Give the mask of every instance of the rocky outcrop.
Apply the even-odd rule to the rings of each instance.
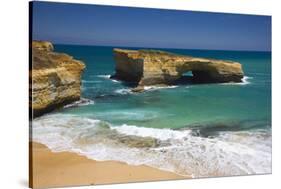
[[[32,44],[32,48],[37,50],[52,51],[54,50],[54,48],[51,42],[45,41],[33,41]]]
[[[30,70],[30,91],[30,107],[33,113],[33,117],[35,117],[51,111],[55,109],[78,100],[80,99],[81,91],[80,87],[81,83],[81,74],[85,67],[85,65],[80,61],[73,59],[73,57],[63,53],[58,53],[53,51],[53,46],[50,42],[36,41],[32,41],[32,62]]]
[[[113,77],[120,80],[137,83],[138,87],[137,89],[141,89],[141,86],[164,84],[173,84],[182,77],[184,73],[191,71],[193,76],[192,79],[195,82],[217,83],[228,82],[241,82],[244,74],[240,63],[236,62],[220,60],[193,57],[174,54],[162,51],[150,50],[136,50],[114,49],[114,56],[116,64],[116,73]]]

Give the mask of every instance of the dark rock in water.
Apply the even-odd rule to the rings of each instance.
[[[30,79],[30,108],[33,113],[33,117],[39,116],[43,114],[64,106],[80,99],[81,93],[81,75],[85,67],[85,65],[80,61],[73,59],[73,57],[63,53],[57,53],[53,51],[53,46],[50,42],[38,41],[32,41],[32,66],[29,71]]]
[[[135,82],[139,86],[144,86],[164,84],[168,85],[173,84],[183,76],[187,72],[192,71],[192,81],[200,83],[202,82],[211,83],[236,82],[241,82],[244,75],[241,64],[237,62],[191,57],[174,54],[162,51],[148,50],[136,50],[114,49],[114,56],[116,64],[116,72],[113,78],[129,82]],[[134,90],[137,91],[142,92],[141,87]]]
[[[238,131],[247,131],[251,129],[256,129],[264,127],[264,125],[270,125],[264,120],[248,120],[236,121],[229,120],[225,121],[208,123],[205,123],[191,124],[179,129],[179,130],[183,130],[187,129],[192,131],[191,135],[196,136],[212,138],[220,134],[220,132],[225,132],[229,131],[233,132]]]
[[[133,136],[125,135],[122,137],[118,137],[118,142],[119,142],[128,146],[128,147],[143,148],[154,148],[159,146],[159,143],[157,139],[150,137],[143,137]]]
[[[110,77],[110,79],[114,79],[118,80],[118,76],[117,78],[116,75],[110,75],[109,79]]]
[[[109,124],[105,122],[99,122],[98,126],[93,128],[95,130],[92,135],[90,131],[88,137],[83,136],[83,138],[79,140],[79,144],[89,144],[98,143],[102,141],[106,143],[117,145],[122,145],[133,148],[154,148],[160,146],[160,142],[158,139],[150,137],[143,137],[139,136],[122,134],[116,130],[111,128]]]

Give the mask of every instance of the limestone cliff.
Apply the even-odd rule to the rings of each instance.
[[[206,82],[210,83],[223,82],[241,82],[244,74],[240,63],[236,62],[220,60],[193,57],[174,54],[162,51],[150,50],[136,50],[114,49],[114,56],[116,65],[114,78],[131,82],[136,82],[140,86],[164,84],[172,84],[176,81],[181,78],[184,73],[191,71],[193,75],[193,81],[198,82]]]
[[[51,111],[62,106],[80,99],[81,91],[80,87],[81,83],[81,74],[85,67],[85,65],[80,61],[73,59],[73,57],[63,53],[58,53],[53,51],[53,46],[50,42],[36,41],[32,41],[32,64],[30,70],[30,81],[33,83],[30,83],[30,107],[33,112],[33,116],[35,117]]]
[[[54,48],[51,42],[45,41],[33,41],[32,44],[32,48],[37,50],[52,51],[54,50]]]

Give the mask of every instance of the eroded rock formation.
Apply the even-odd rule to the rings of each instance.
[[[193,75],[193,81],[196,82],[217,83],[226,82],[241,82],[244,74],[240,63],[236,62],[220,60],[193,57],[174,54],[162,51],[148,50],[136,50],[114,49],[114,56],[116,64],[116,72],[113,77],[124,81],[135,82],[137,83],[138,87],[152,85],[165,84],[169,85],[181,78],[184,73],[191,71]]]
[[[33,95],[30,95],[30,108],[32,109],[34,118],[35,117],[51,111],[72,102],[76,101],[80,99],[81,91],[80,87],[81,83],[81,74],[85,67],[85,65],[80,61],[73,59],[73,57],[63,53],[58,53],[53,51],[53,46],[50,42],[38,41],[32,41],[32,63],[30,71],[30,80],[33,84],[30,84],[30,93]]]

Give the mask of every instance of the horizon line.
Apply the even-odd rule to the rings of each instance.
[[[170,47],[172,48],[166,47],[157,47],[135,46],[115,45],[102,45],[84,44],[80,44],[62,43],[58,43],[49,41],[49,43],[50,42],[55,45],[64,45],[81,46],[93,46],[110,47],[115,47],[113,46],[120,47],[137,48],[142,48],[159,49],[171,49],[188,50],[201,50],[218,51],[232,51],[249,52],[272,52],[272,50],[244,50],[226,49],[209,49],[201,48],[203,49],[197,48],[178,48]],[[47,41],[49,40],[40,40],[43,41]]]

